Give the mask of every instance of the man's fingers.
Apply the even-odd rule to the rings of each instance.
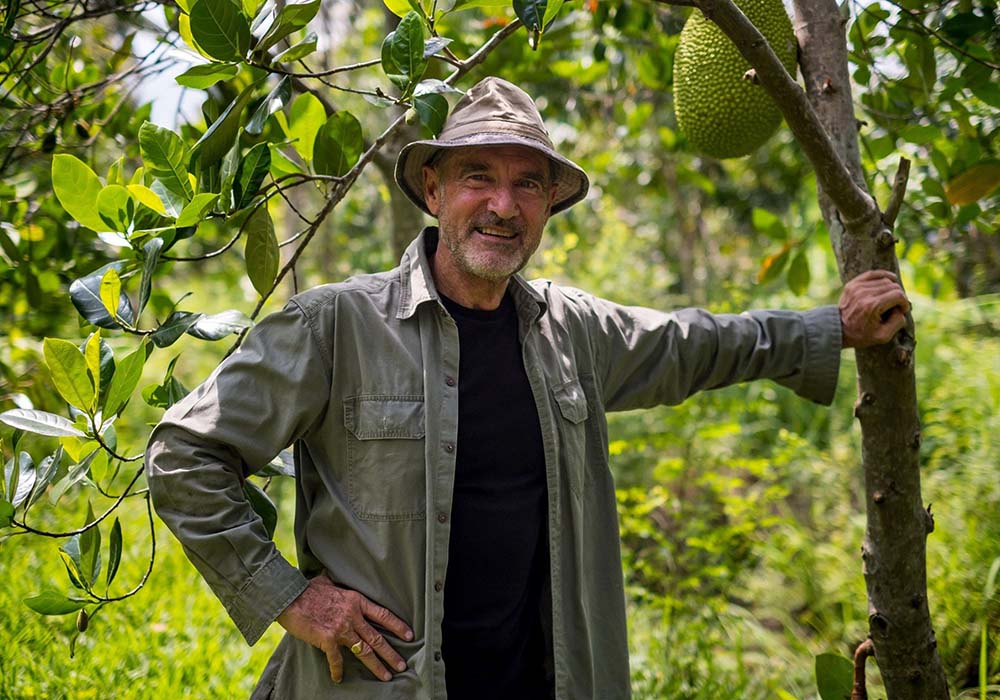
[[[362,615],[388,630],[398,637],[404,640],[409,641],[413,639],[413,634],[408,625],[387,609],[373,603],[367,599],[362,597],[361,602]]]
[[[879,334],[882,343],[887,342],[891,339],[905,326],[906,320],[905,315],[899,307],[896,307],[888,318],[884,321]]]
[[[383,681],[391,681],[392,675],[383,665],[378,659],[374,650],[371,645],[359,637],[349,648],[352,653],[378,678]]]
[[[358,632],[362,639],[387,663],[398,672],[402,672],[406,670],[406,664],[403,659],[379,632],[369,625],[365,624],[364,626],[359,628]]]
[[[332,641],[324,650],[328,661],[331,677],[334,682],[339,684],[343,679],[343,658],[338,645]]]

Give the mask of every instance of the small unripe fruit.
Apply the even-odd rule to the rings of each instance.
[[[409,108],[404,115],[404,119],[407,125],[411,125],[418,124],[419,116],[415,108]]]
[[[80,609],[77,616],[76,621],[76,626],[79,632],[82,633],[86,631],[89,625],[89,617],[85,609]]]

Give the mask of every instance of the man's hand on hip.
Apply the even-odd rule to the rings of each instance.
[[[842,331],[842,344],[844,348],[862,348],[889,342],[905,324],[905,316],[910,310],[910,304],[895,274],[884,270],[871,270],[860,274],[845,284],[839,303]]]
[[[400,673],[406,669],[405,661],[389,644],[381,633],[369,624],[369,619],[402,639],[413,640],[413,633],[405,623],[388,610],[373,603],[358,592],[336,586],[323,574],[310,580],[308,588],[279,615],[277,621],[289,634],[318,648],[326,654],[332,679],[339,684],[343,678],[343,659],[340,647],[345,647],[352,653],[380,680],[391,681],[392,675],[382,661]]]

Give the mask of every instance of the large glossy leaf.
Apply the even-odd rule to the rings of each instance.
[[[103,231],[108,228],[98,213],[97,199],[102,187],[100,180],[90,167],[74,156],[67,154],[55,154],[52,160],[52,185],[54,193],[66,212],[81,224],[96,231]]]
[[[419,5],[418,0],[384,0],[385,6],[393,13],[399,17],[405,16],[409,12],[414,11],[423,12]]]
[[[240,162],[233,188],[233,199],[236,211],[242,209],[251,204],[270,168],[271,162],[271,153],[268,143],[259,143],[254,146]]]
[[[316,134],[327,119],[326,111],[319,99],[310,93],[302,93],[292,104],[289,114],[289,136],[293,141],[293,147],[306,162],[311,162],[313,158],[313,151]]]
[[[94,405],[95,410],[97,406],[97,398],[100,394],[101,366],[101,345],[100,330],[98,329],[95,333],[91,334],[86,341],[80,348],[85,360],[87,372],[92,382],[95,394]]]
[[[109,268],[102,277],[99,289],[99,293],[101,300],[109,314],[116,313],[122,290],[121,280],[117,272],[114,268]]]
[[[272,220],[266,206],[256,208],[244,225],[245,245],[245,258],[247,273],[255,289],[263,296],[269,291],[277,275],[279,263],[279,250]]]
[[[228,80],[236,76],[240,70],[238,65],[227,63],[210,63],[202,65],[196,65],[175,78],[176,82],[183,86],[198,89],[206,89],[220,81]]]
[[[539,31],[544,28],[544,20],[548,3],[547,0],[513,0],[513,8],[515,13],[525,26],[529,32]]]
[[[121,185],[113,184],[105,187],[98,193],[97,206],[99,215],[106,225],[104,231],[128,232],[136,209],[136,204],[127,188]]]
[[[435,138],[440,132],[448,115],[449,105],[443,95],[434,93],[413,96],[413,107],[417,113],[420,122]]]
[[[818,690],[822,700],[850,700],[853,687],[853,663],[847,658],[831,653],[816,655],[815,662],[815,673]]]
[[[212,57],[221,61],[239,61],[243,59],[250,47],[251,39],[249,23],[242,13],[242,7],[231,0],[199,0],[191,9],[190,18],[192,34],[199,47]]]
[[[277,510],[274,504],[262,489],[250,480],[244,481],[244,491],[248,501],[255,512],[261,519],[267,533],[268,537],[273,537],[277,522]]]
[[[420,80],[427,66],[427,60],[424,56],[424,42],[423,23],[417,12],[409,12],[400,22],[396,29],[387,36],[382,47],[382,62],[383,68],[390,80],[406,94]]]
[[[276,56],[274,60],[275,63],[286,63],[298,60],[316,51],[317,47],[317,36],[314,32],[310,32],[303,40],[298,42]]]
[[[304,27],[311,21],[318,11],[320,4],[320,0],[304,0],[297,2],[289,2],[284,5],[263,37],[255,48],[262,51],[270,48],[295,31]]]
[[[89,375],[86,361],[82,352],[73,343],[57,338],[45,338],[43,342],[44,357],[56,389],[69,404],[83,410],[91,410],[95,397],[95,388],[93,380]]]
[[[121,275],[128,265],[128,261],[115,261],[96,270],[90,274],[71,283],[70,288],[71,300],[77,310],[88,322],[103,328],[117,328],[121,325],[112,318],[105,307],[100,295],[100,288],[105,272],[112,267]],[[134,313],[130,302],[126,294],[121,292],[118,310],[118,318],[129,324],[134,323]]]
[[[175,342],[194,325],[204,314],[194,312],[174,311],[153,333],[150,337],[153,343],[158,347],[168,347]]]
[[[223,158],[233,145],[239,133],[240,122],[243,111],[253,94],[253,87],[251,86],[243,90],[240,94],[212,124],[191,150],[191,159],[198,162],[201,168],[206,168],[219,164]]]
[[[202,317],[188,330],[188,334],[203,340],[215,341],[232,334],[240,333],[244,329],[252,325],[252,321],[244,314],[237,310],[227,310],[220,313]]]
[[[283,76],[274,89],[270,92],[251,117],[245,129],[248,134],[255,136],[260,135],[268,118],[273,114],[284,108],[291,96],[291,81],[287,76]]]
[[[106,585],[110,586],[116,575],[119,567],[121,556],[123,543],[122,530],[119,519],[116,517],[112,526],[109,538],[109,551],[108,564],[106,574]]]
[[[83,599],[70,598],[60,593],[53,591],[44,591],[36,595],[24,599],[25,605],[37,613],[44,615],[64,615],[74,613],[85,607],[88,601]]]
[[[313,151],[314,155],[314,168],[318,174],[341,176],[347,173],[359,159],[364,147],[361,125],[353,115],[345,111],[339,111],[329,117],[316,135]]]
[[[203,192],[194,196],[189,204],[188,203],[177,218],[176,223],[178,227],[196,226],[212,209],[220,196],[213,193]]]
[[[14,428],[37,434],[56,437],[67,437],[74,436],[82,438],[85,434],[70,421],[62,416],[34,409],[11,409],[0,414],[0,421]]]
[[[126,403],[140,380],[142,372],[147,356],[145,341],[134,351],[121,360],[118,364],[111,382],[104,408],[104,416],[109,417],[115,415]]]
[[[172,131],[146,121],[140,128],[139,133],[140,150],[146,170],[160,181],[167,190],[183,198],[185,202],[190,201],[194,194],[188,175],[188,156],[187,149],[182,139]]]

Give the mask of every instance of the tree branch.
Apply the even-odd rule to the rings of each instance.
[[[909,160],[905,158],[901,158],[899,166],[895,176],[889,201],[883,214],[883,219],[888,227],[892,228],[898,215],[901,205],[904,200],[911,164]]]

